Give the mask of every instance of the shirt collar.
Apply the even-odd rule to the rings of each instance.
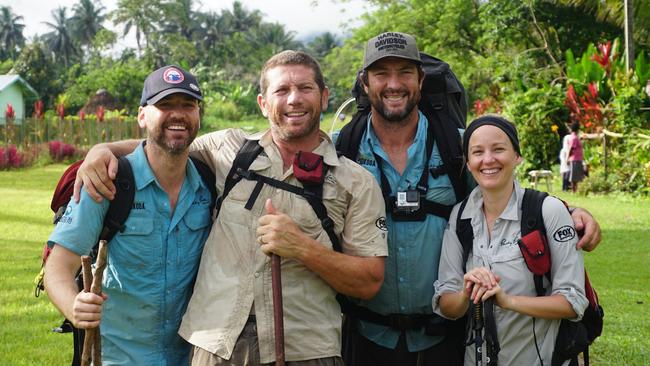
[[[134,178],[137,190],[142,190],[148,185],[157,181],[155,175],[152,170],[147,159],[144,149],[146,142],[146,140],[139,144],[138,147],[128,157],[134,173]],[[196,191],[200,185],[204,185],[192,161],[186,165],[186,176],[187,182],[193,191]],[[192,160],[188,158],[188,162]]]
[[[426,144],[426,138],[428,125],[428,121],[422,112],[418,110],[418,125],[415,137],[413,142],[409,150],[414,146],[422,146],[422,150]],[[367,125],[366,129],[365,138],[366,142],[371,146],[374,151],[380,151],[381,144],[377,136],[374,131],[372,124],[372,113],[369,113],[367,120]]]
[[[339,166],[339,159],[334,144],[329,136],[321,130],[319,130],[320,145],[311,152],[321,155],[325,164],[329,166]],[[272,134],[270,129],[246,136],[248,140],[257,140],[264,149],[273,144]]]
[[[509,201],[506,207],[499,217],[501,219],[514,221],[519,220],[521,203],[523,198],[524,190],[520,185],[517,180],[514,180],[514,189],[509,199]],[[467,204],[461,216],[461,219],[466,219],[476,217],[482,215],[483,196],[479,186],[476,186],[469,195]]]
[[[146,141],[145,140],[127,157],[132,165],[132,169],[134,173],[134,178],[137,190],[141,190],[148,185],[156,181],[155,176],[149,164],[145,153],[144,148]]]

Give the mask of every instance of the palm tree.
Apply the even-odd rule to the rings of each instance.
[[[277,23],[262,23],[257,27],[251,30],[251,31],[247,36],[249,42],[256,45],[260,48],[269,46],[273,54],[288,49],[298,49],[302,48],[302,44],[294,39],[295,32],[292,31],[288,32],[285,31],[284,25]]]
[[[172,0],[163,4],[162,3],[164,16],[163,27],[162,31],[168,33],[179,34],[190,41],[193,33],[198,27],[197,14],[192,9],[193,5],[193,0]]]
[[[103,13],[105,9],[100,2],[94,3],[93,0],[80,0],[73,8],[74,14],[71,20],[73,27],[73,34],[76,39],[82,45],[90,45],[97,32],[104,28],[102,24],[106,17]]]
[[[226,17],[231,24],[232,30],[236,32],[244,32],[259,25],[262,19],[262,13],[258,10],[254,10],[249,12],[239,1],[234,1],[232,11],[228,10],[223,10],[222,16]]]
[[[58,7],[51,12],[52,16],[54,19],[54,23],[44,22],[52,31],[44,35],[45,42],[56,61],[63,60],[64,66],[68,66],[72,57],[78,54],[77,49],[73,41],[71,34],[71,24],[70,19],[66,16],[67,11],[67,7]]]
[[[137,47],[141,52],[143,47],[142,40],[144,36],[144,47],[149,46],[149,34],[157,30],[156,24],[162,17],[161,3],[160,0],[119,0],[116,10],[112,12],[111,17],[115,24],[124,24],[123,33],[124,36],[128,34],[132,28],[135,32]]]
[[[194,40],[201,44],[204,51],[211,55],[215,52],[218,44],[231,34],[232,29],[229,17],[222,16],[214,12],[209,12],[207,13],[197,13],[196,22],[197,27],[194,31],[193,36]]]
[[[330,32],[326,32],[316,37],[310,42],[309,42],[308,46],[313,55],[320,59],[324,58],[331,50],[340,45],[335,35]]]
[[[0,8],[0,59],[13,58],[14,60],[17,56],[19,48],[24,46],[25,42],[25,38],[23,32],[25,25],[21,23],[24,17],[20,16],[14,15],[10,7],[4,6]]]

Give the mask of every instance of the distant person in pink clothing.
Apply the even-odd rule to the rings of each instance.
[[[578,183],[584,179],[584,172],[583,157],[584,159],[583,148],[578,134],[580,127],[579,122],[574,122],[571,126],[571,133],[569,137],[569,155],[568,159],[570,167],[569,180],[573,192],[576,192]]]

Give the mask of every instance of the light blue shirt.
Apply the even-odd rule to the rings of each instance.
[[[367,301],[355,301],[360,305],[380,314],[432,314],[433,284],[437,278],[443,234],[447,223],[447,219],[427,214],[425,221],[393,221],[391,214],[387,212],[388,242],[389,255],[386,259],[384,281],[379,293],[372,299]],[[421,177],[426,158],[426,140],[428,121],[420,111],[417,131],[413,143],[407,150],[408,163],[402,175],[394,168],[373,130],[369,115],[367,128],[361,140],[357,162],[373,174],[380,184],[381,178],[375,159],[375,155],[382,159],[381,166],[390,186],[392,196],[397,192],[415,188]],[[391,349],[395,348],[399,339],[400,332],[386,326],[360,321],[359,331],[362,335],[380,345]],[[435,179],[428,173],[428,184],[427,199],[445,205],[452,205],[456,203],[454,190],[447,175],[442,175]],[[442,341],[442,337],[428,336],[420,329],[406,331],[406,339],[409,351],[414,352],[428,348]],[[427,170],[438,167],[443,164],[437,145],[434,144],[430,160],[426,166]]]
[[[109,299],[104,303],[101,325],[103,365],[187,365],[189,358],[190,346],[176,333],[192,291],[204,243],[209,233],[211,196],[192,162],[188,160],[185,179],[180,191],[177,204],[172,214],[167,195],[157,181],[147,161],[142,144],[128,157],[135,175],[136,191],[133,206],[122,233],[118,233],[108,245],[108,264],[104,274],[103,289]],[[97,242],[109,204],[107,200],[97,204],[84,190],[78,205],[71,200],[64,215],[58,223],[49,239],[50,245],[57,243],[80,255],[86,255]]]

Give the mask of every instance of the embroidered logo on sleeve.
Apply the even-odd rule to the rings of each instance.
[[[556,231],[553,235],[554,240],[558,242],[566,242],[571,240],[575,238],[576,237],[576,233],[574,228],[570,226],[567,225],[560,228]]]
[[[375,223],[378,228],[383,231],[387,231],[386,217],[381,217],[377,219]]]

